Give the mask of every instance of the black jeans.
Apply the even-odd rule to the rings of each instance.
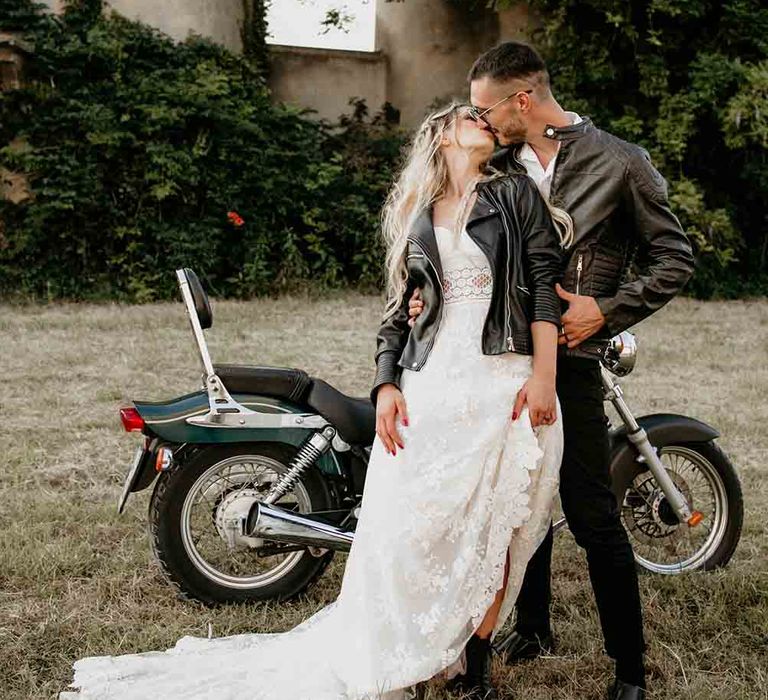
[[[560,493],[564,514],[576,541],[586,552],[591,582],[595,596],[607,654],[622,664],[637,665],[646,647],[643,636],[641,605],[633,553],[626,533],[620,521],[618,505],[610,487],[608,421],[604,408],[599,362],[595,360],[559,356],[557,370],[557,391],[561,406],[564,436],[564,451],[560,474]],[[550,626],[552,528],[529,562],[516,604],[517,612],[516,629],[525,636],[548,630]]]

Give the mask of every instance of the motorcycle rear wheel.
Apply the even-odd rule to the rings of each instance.
[[[671,477],[688,501],[690,507],[703,513],[704,519],[698,526],[691,527],[679,521],[649,471],[640,469],[623,484],[615,485],[619,500],[622,522],[629,536],[638,566],[653,573],[673,575],[699,569],[709,570],[724,566],[729,562],[739,542],[743,523],[743,497],[738,475],[732,463],[714,441],[664,445],[658,450],[661,459]]]
[[[222,499],[240,489],[257,490],[265,495],[277,475],[286,472],[296,448],[280,443],[249,443],[245,444],[218,445],[203,448],[186,461],[177,463],[158,478],[149,505],[149,530],[152,552],[163,574],[182,598],[196,600],[208,605],[272,600],[283,601],[296,597],[322,575],[335,553],[331,550],[315,557],[306,549],[263,557],[248,549],[229,551],[215,524],[216,509]],[[277,506],[302,513],[332,509],[332,497],[326,483],[316,470],[308,469],[291,491],[276,502]]]

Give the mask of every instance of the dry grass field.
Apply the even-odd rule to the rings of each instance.
[[[339,554],[319,585],[294,603],[209,609],[177,599],[151,563],[145,526],[149,489],[131,497],[124,515],[116,515],[116,501],[138,437],[122,432],[116,409],[130,398],[161,399],[196,389],[200,372],[184,310],[180,303],[139,306],[102,305],[0,306],[0,342],[4,378],[0,390],[0,700],[55,698],[71,679],[71,663],[81,656],[168,648],[182,635],[216,635],[287,630],[336,597],[346,557]],[[636,328],[640,352],[636,372],[622,382],[635,413],[666,411],[688,414],[715,425],[723,434],[719,442],[740,468],[746,502],[743,539],[728,569],[682,577],[641,576],[648,642],[649,698],[656,700],[748,700],[768,697],[768,524],[768,301],[703,303],[679,298]],[[374,339],[382,304],[377,297],[348,293],[320,299],[292,297],[248,302],[214,302],[215,323],[208,336],[214,361],[299,366],[353,395],[367,396],[373,376]],[[512,669],[494,662],[494,676],[504,696],[528,700],[598,699],[612,677],[612,666],[604,655],[583,555],[567,532],[556,539],[553,619],[559,646],[555,655]],[[430,700],[447,697],[436,680],[426,687]]]

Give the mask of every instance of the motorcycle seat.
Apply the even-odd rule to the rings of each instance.
[[[214,370],[230,393],[260,394],[287,399],[296,403],[304,403],[307,392],[312,381],[308,374],[302,369],[267,366],[250,366],[223,364],[216,364]]]
[[[336,427],[342,439],[351,444],[367,446],[372,444],[375,434],[376,411],[369,397],[359,398],[351,397],[339,391],[322,379],[311,377],[311,387],[306,399],[306,403]]]
[[[281,398],[310,407],[334,425],[342,439],[351,444],[371,445],[375,435],[375,408],[368,397],[358,398],[348,396],[321,379],[309,376],[304,370],[294,368],[216,364],[214,370],[230,393],[259,394]]]

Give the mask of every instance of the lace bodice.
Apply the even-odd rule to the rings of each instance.
[[[486,256],[463,228],[457,237],[451,229],[440,226],[434,226],[443,272],[443,291],[446,304],[470,300],[483,300],[491,298],[493,282],[492,272]]]

